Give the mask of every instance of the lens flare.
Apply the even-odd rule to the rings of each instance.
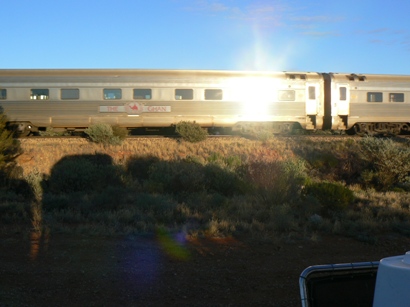
[[[266,29],[255,23],[252,27],[252,33],[249,33],[250,40],[244,43],[244,47],[238,50],[236,56],[234,57],[235,61],[234,65],[236,69],[242,70],[263,71],[279,71],[286,70],[289,65],[289,59],[294,57],[296,52],[301,52],[295,46],[294,42],[289,40],[284,33],[280,33],[274,29]]]
[[[118,263],[120,263],[122,267],[119,274],[122,274],[123,284],[123,288],[132,289],[137,294],[142,294],[149,290],[158,280],[161,273],[163,262],[162,252],[158,245],[154,242],[148,242],[144,240],[140,241],[136,240],[133,244],[129,244],[134,247],[130,250],[124,248],[121,244],[119,245],[118,256]]]
[[[186,234],[182,231],[178,233],[173,236],[164,229],[157,229],[157,238],[159,243],[162,248],[166,253],[166,254],[175,259],[180,260],[188,260],[190,256],[189,252],[184,245],[186,240],[185,241]]]

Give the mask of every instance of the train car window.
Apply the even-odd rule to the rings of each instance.
[[[103,91],[104,95],[104,99],[107,100],[118,100],[122,98],[122,93],[121,89],[104,89]]]
[[[381,92],[368,92],[367,95],[367,102],[383,102],[383,93]]]
[[[145,100],[150,100],[152,97],[152,90],[150,89],[134,89],[133,92],[133,97],[134,99]]]
[[[304,74],[286,74],[287,78],[287,79],[292,80],[300,79],[301,80],[307,80],[307,76]]]
[[[193,98],[193,89],[175,89],[175,99],[178,100],[192,100]]]
[[[0,89],[0,99],[7,99],[7,90],[5,89]]]
[[[293,90],[279,90],[278,93],[278,97],[279,101],[295,101],[295,91]]]
[[[347,88],[345,87],[340,87],[339,90],[339,100],[342,101],[346,101],[347,99]]]
[[[223,91],[220,89],[205,89],[205,100],[222,100],[223,98]]]
[[[49,89],[31,89],[31,93],[30,98],[32,100],[48,100],[49,98]]]
[[[404,93],[389,93],[389,102],[404,102]]]
[[[79,89],[61,89],[61,99],[72,99],[74,100],[79,99]]]
[[[309,100],[315,100],[316,98],[316,87],[312,86],[309,86],[308,90],[309,94]]]

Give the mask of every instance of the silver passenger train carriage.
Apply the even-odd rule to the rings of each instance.
[[[408,131],[410,126],[410,76],[369,74],[365,75],[349,74],[331,74],[330,88],[331,102],[331,110],[332,118],[336,119],[333,123],[332,128],[351,130],[349,132],[363,134],[384,133],[397,134]]]
[[[308,130],[332,129],[360,133],[384,132],[395,133],[409,130],[410,114],[410,76],[338,74],[330,73],[225,71],[205,70],[152,70],[76,69],[44,70],[0,70],[0,106],[12,125],[23,135],[52,127],[56,130],[81,131],[96,123],[106,123],[128,128],[160,128],[171,127],[182,121],[196,122],[205,128],[247,131],[260,128],[270,129],[274,132],[286,132],[296,127]]]

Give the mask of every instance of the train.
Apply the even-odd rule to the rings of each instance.
[[[328,130],[360,135],[381,133],[396,134],[410,131],[410,76],[396,75],[340,73],[201,70],[98,69],[1,69],[0,74],[0,111],[6,115],[10,125],[21,135],[33,134],[52,128],[56,131],[83,131],[94,124],[105,123],[129,129],[157,129],[174,127],[181,121],[194,122],[211,131],[241,131],[268,130],[274,133],[285,133],[297,128],[309,131]]]

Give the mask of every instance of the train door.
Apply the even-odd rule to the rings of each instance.
[[[341,116],[345,115],[345,116],[349,115],[350,95],[350,89],[349,84],[337,84],[338,102],[338,115]]]
[[[332,101],[331,105],[332,111],[331,110],[332,116],[332,129],[342,130],[346,129],[347,123],[348,118],[350,110],[350,88],[349,84],[345,83],[335,83],[334,90],[332,93]]]
[[[322,129],[324,112],[323,100],[320,89],[320,84],[318,83],[306,82],[306,112],[307,120],[311,121],[316,129]]]

